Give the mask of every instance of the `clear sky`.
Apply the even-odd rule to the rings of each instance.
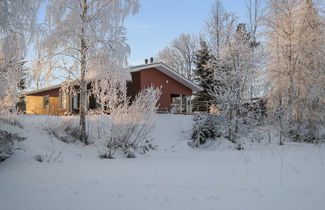
[[[215,0],[141,0],[141,10],[134,16],[129,16],[125,23],[126,28],[128,32],[127,34],[128,42],[131,48],[131,55],[129,61],[130,65],[143,64],[145,58],[154,57],[158,52],[166,46],[174,39],[178,37],[182,33],[199,34],[203,29],[206,21],[211,13],[211,9],[214,4]],[[228,12],[234,12],[243,21],[245,21],[246,13],[245,0],[222,0],[223,5]]]
[[[127,17],[125,24],[127,31],[127,42],[131,48],[131,54],[129,60],[129,65],[134,65],[143,64],[145,58],[154,57],[158,52],[160,50],[167,46],[172,40],[178,37],[181,33],[200,34],[205,26],[205,22],[208,18],[211,12],[211,9],[215,2],[215,0],[141,0],[141,7],[139,12],[134,16],[131,15]],[[245,0],[222,0],[223,5],[228,12],[234,12],[243,21],[245,21],[246,11]],[[38,18],[40,22],[45,16],[45,6],[43,3]],[[35,58],[35,54],[32,48],[29,51],[27,58]]]

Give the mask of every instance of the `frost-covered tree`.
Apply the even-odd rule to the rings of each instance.
[[[265,10],[264,7],[264,0],[245,0],[245,2],[247,10],[247,28],[251,35],[255,40],[259,39],[263,33],[262,28],[263,18]],[[252,83],[250,87],[250,98],[260,97],[265,95],[266,86],[265,63],[265,59],[261,60],[259,60],[258,67],[257,67],[260,74],[256,79],[252,81]],[[259,45],[259,49],[254,49],[260,51],[265,47],[262,43],[258,43]],[[257,55],[260,56],[260,54],[258,51]]]
[[[78,72],[77,83],[80,87],[78,91],[80,95],[80,126],[81,140],[87,143],[86,124],[86,107],[87,77],[94,78],[94,75],[98,76],[97,69],[106,72],[121,69],[127,64],[127,57],[130,51],[129,47],[126,43],[125,30],[123,23],[125,19],[130,13],[135,14],[138,10],[140,5],[139,0],[48,0],[46,20],[48,27],[48,32],[43,42],[43,46],[46,51],[45,55],[49,58],[59,60],[65,58],[67,64],[71,64],[72,68],[68,69],[74,69]]]
[[[209,19],[206,23],[205,36],[206,36],[208,45],[210,46],[215,56],[219,56],[221,49],[227,45],[231,39],[231,38],[234,34],[236,29],[237,19],[237,18],[234,13],[230,13],[225,10],[222,4],[221,0],[217,0],[212,8],[211,14]]]
[[[226,117],[226,125],[228,128],[228,135],[229,140],[236,144],[238,149],[243,148],[239,140],[238,135],[244,122],[243,117],[244,102],[248,100],[245,97],[245,91],[249,86],[252,79],[255,78],[256,68],[255,69],[256,61],[256,57],[253,49],[256,45],[255,41],[247,30],[245,24],[239,24],[237,27],[236,33],[228,45],[221,50],[220,57],[212,61],[209,65],[213,68],[215,73],[214,76],[215,80],[218,81],[217,85],[211,87],[211,96],[214,97],[215,104],[217,104],[221,110],[221,111]]]
[[[258,30],[258,29],[262,22],[263,12],[264,12],[263,5],[263,0],[245,0],[246,8],[247,6],[248,25],[249,30],[250,34],[254,37],[256,37]]]
[[[268,44],[268,48],[270,51],[270,58],[268,64],[268,75],[271,90],[268,96],[269,111],[277,118],[280,125],[280,134],[300,141],[305,140],[309,141],[317,139],[317,131],[318,127],[323,120],[324,123],[324,104],[323,100],[325,96],[325,76],[324,72],[325,66],[324,55],[325,49],[324,20],[320,15],[320,10],[318,5],[313,0],[270,0],[268,6],[268,11],[266,20]]]
[[[171,44],[167,47],[160,51],[159,52],[157,56],[157,59],[172,67],[177,70],[177,72],[189,79],[192,80],[194,75],[193,72],[194,61],[193,58],[194,54],[198,48],[198,39],[194,35],[186,34],[181,34],[177,39],[173,40]]]
[[[32,0],[28,1],[18,0],[13,1],[11,0],[1,0],[0,3],[0,112],[5,112],[13,109],[18,98],[17,95],[17,86],[23,78],[24,74],[23,61],[27,52],[27,47],[33,39],[33,36],[36,29],[36,18],[38,10],[42,0]]]
[[[27,81],[28,85],[34,89],[39,89],[49,85],[49,84],[52,80],[56,78],[55,73],[55,63],[51,62],[50,60],[46,59],[42,53],[42,48],[38,40],[34,43],[35,47],[35,51],[37,52],[37,58],[32,60],[30,65],[29,70],[27,73]]]

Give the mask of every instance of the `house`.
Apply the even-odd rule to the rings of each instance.
[[[132,80],[127,83],[127,92],[131,99],[135,97],[138,92],[150,86],[160,87],[162,92],[158,103],[160,112],[167,112],[190,113],[192,110],[191,97],[195,92],[202,91],[201,87],[179,74],[173,69],[163,63],[159,62],[160,63],[153,63],[130,67],[130,71]],[[26,93],[26,114],[49,114],[54,115],[75,114],[79,112],[79,95],[69,95],[65,94],[60,91],[62,83]],[[96,105],[97,105],[93,96],[89,95],[87,107],[88,110],[96,109]]]

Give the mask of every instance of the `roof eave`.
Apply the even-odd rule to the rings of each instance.
[[[48,91],[59,88],[61,88],[62,83],[55,85],[44,88],[38,89],[39,90],[30,91],[22,94],[25,95],[31,95],[43,92]]]

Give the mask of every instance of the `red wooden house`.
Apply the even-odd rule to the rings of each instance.
[[[141,90],[151,86],[160,87],[162,92],[161,96],[158,102],[159,106],[159,111],[164,112],[172,112],[191,113],[191,98],[194,92],[202,91],[201,87],[179,74],[173,69],[160,62],[131,67],[130,72],[133,80],[127,83],[127,88],[128,94],[132,99]],[[55,115],[66,114],[71,114],[78,113],[79,109],[79,99],[78,95],[65,95],[60,92],[61,84],[59,84],[26,93],[26,114],[51,114]],[[96,106],[94,99],[89,96],[88,105],[88,109],[94,109]]]

